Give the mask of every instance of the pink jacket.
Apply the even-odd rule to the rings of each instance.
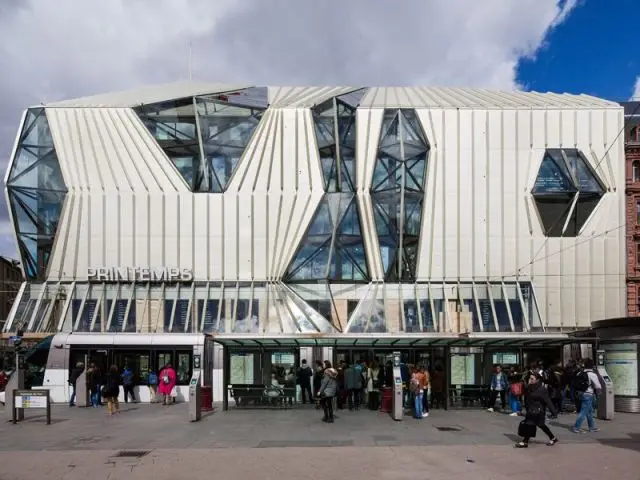
[[[160,371],[159,378],[158,392],[162,395],[169,395],[176,384],[176,371],[172,368],[165,368]],[[166,381],[168,378],[168,384]]]

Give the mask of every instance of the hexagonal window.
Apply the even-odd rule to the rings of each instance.
[[[146,127],[175,166],[192,191],[218,193],[225,191],[254,132],[267,106],[267,90],[263,87],[255,87],[229,93],[187,98],[137,107],[135,110]]]
[[[63,179],[44,108],[37,108],[28,111],[20,137],[7,182],[7,190],[18,242],[18,246],[25,274],[28,280],[44,280],[67,189]]]
[[[579,149],[562,149],[546,149],[532,192],[546,237],[573,237],[577,236],[606,191],[606,187]]]

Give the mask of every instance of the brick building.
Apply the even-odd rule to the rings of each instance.
[[[19,291],[20,286],[23,281],[23,278],[19,263],[17,261],[0,256],[0,326],[4,326],[4,324],[9,315],[13,303]]]
[[[625,144],[626,166],[627,224],[627,245],[628,249],[627,272],[627,308],[629,316],[640,316],[640,101],[623,103],[625,115]]]

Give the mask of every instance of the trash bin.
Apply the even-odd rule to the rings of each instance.
[[[392,404],[393,390],[391,387],[383,387],[381,390],[381,404],[380,411],[384,413],[390,413],[392,408]]]
[[[212,387],[208,386],[201,386],[201,411],[210,411],[213,409],[212,404]]]

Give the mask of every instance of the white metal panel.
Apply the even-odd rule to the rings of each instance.
[[[238,276],[238,240],[238,208],[239,198],[237,194],[231,192],[224,195],[223,203],[224,215],[221,225],[223,230],[224,254],[220,259],[224,266],[224,280],[237,280]]]
[[[433,178],[433,182],[428,185],[432,188],[433,202],[432,223],[429,229],[430,235],[426,238],[430,257],[429,261],[430,269],[426,276],[421,275],[420,279],[429,279],[436,281],[444,278],[445,274],[444,268],[446,263],[445,254],[446,214],[445,210],[446,187],[445,180],[446,142],[444,128],[444,111],[438,110],[430,112],[431,122],[433,126],[433,141],[437,146],[431,154],[432,159],[429,169],[428,175]]]
[[[117,265],[137,265],[136,256],[136,240],[138,233],[141,229],[141,225],[138,225],[136,221],[136,204],[145,201],[146,195],[137,198],[131,191],[124,190],[119,192],[119,208],[118,216],[119,228],[119,238],[118,261]]]
[[[166,245],[169,240],[165,234],[166,230],[166,224],[165,205],[167,198],[162,194],[156,193],[148,196],[147,201],[147,208],[143,210],[146,217],[139,219],[147,224],[148,234],[143,252],[147,251],[148,263],[144,266],[167,266],[165,257]]]
[[[458,110],[458,140],[459,196],[458,240],[459,248],[458,254],[459,262],[459,277],[463,279],[473,279],[474,249],[474,180],[473,171],[475,167],[473,160],[473,112],[469,110]],[[430,228],[427,224],[423,223],[423,228]],[[430,196],[426,191],[426,199]],[[427,215],[428,209],[423,215]]]
[[[521,196],[517,194],[519,181],[518,174],[517,127],[517,110],[503,110],[501,116],[502,143],[501,154],[503,218],[502,255],[502,276],[511,275],[518,270],[519,266],[517,255],[519,240],[518,221],[527,215],[521,208]]]
[[[227,92],[249,87],[249,85],[237,84],[225,84],[191,81],[185,81],[153,85],[117,92],[108,93],[49,103],[46,107],[131,107],[140,105],[172,100],[193,96]]]
[[[209,228],[210,224],[209,207],[209,195],[193,195],[193,265],[192,265],[194,277],[198,279],[209,279],[210,251],[210,245]],[[181,268],[189,268],[191,265],[184,263]]]
[[[103,257],[101,265],[110,266],[126,265],[120,257],[121,243],[120,220],[120,215],[123,210],[121,204],[121,199],[116,191],[106,192],[102,197],[103,201],[103,211],[100,213],[104,220],[102,237],[104,238],[103,251]],[[131,216],[131,209],[124,214]]]
[[[442,140],[440,144],[443,153],[440,163],[442,173],[443,191],[443,203],[442,207],[443,213],[442,239],[444,252],[443,259],[443,278],[459,278],[459,257],[458,253],[460,248],[459,238],[459,198],[463,193],[460,188],[460,162],[459,141],[458,110],[447,109],[443,111],[442,124]]]
[[[209,265],[210,279],[220,280],[224,278],[224,259],[226,255],[224,237],[225,233],[224,226],[224,197],[221,195],[208,195],[209,199],[209,214],[208,218],[209,226],[209,231],[208,236],[210,244]]]
[[[196,259],[194,249],[195,228],[194,223],[194,194],[189,193],[178,196],[179,203],[178,214],[178,219],[179,227],[177,231],[178,253],[178,257],[175,266],[182,268],[194,268]]]

